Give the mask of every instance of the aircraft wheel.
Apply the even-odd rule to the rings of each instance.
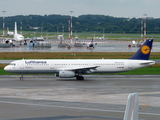
[[[80,76],[81,80],[84,80],[84,77],[82,76]]]
[[[79,76],[76,76],[76,79],[79,80]]]
[[[84,80],[84,77],[82,76],[76,76],[76,79],[79,80]]]
[[[23,81],[23,77],[20,77],[20,80]]]

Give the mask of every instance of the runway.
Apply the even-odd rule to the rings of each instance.
[[[0,120],[63,120],[113,120],[122,120],[124,112],[128,94],[131,93],[138,92],[139,96],[139,102],[140,106],[139,113],[139,118],[145,120],[160,120],[160,79],[160,75],[95,75],[85,75],[85,81],[78,81],[73,78],[69,79],[65,79],[55,78],[54,75],[24,75],[24,81],[20,81],[19,78],[20,75],[1,75],[0,78]]]

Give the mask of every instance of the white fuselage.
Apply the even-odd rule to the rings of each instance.
[[[13,62],[9,65],[4,68],[4,70],[9,72],[16,73],[57,73],[60,71],[78,71],[83,74],[92,73],[104,73],[121,72],[128,71],[140,68],[147,67],[147,66],[155,64],[155,61],[147,60],[133,60],[127,59],[129,60],[119,59],[78,59],[65,59],[67,60],[60,59],[56,59],[48,60],[44,59],[40,59],[38,60],[17,60]],[[92,70],[92,67],[96,67],[94,68]]]
[[[7,35],[12,36],[14,35],[14,32],[9,32],[8,30]]]
[[[17,23],[15,21],[15,25],[14,38],[12,38],[16,41],[20,41],[18,42],[24,41],[24,36],[20,34],[18,34],[17,29]]]
[[[17,41],[24,41],[24,36],[20,34],[15,34],[14,36],[14,40]]]

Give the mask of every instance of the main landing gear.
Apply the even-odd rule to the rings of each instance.
[[[84,77],[82,76],[76,76],[76,79],[79,80],[84,80]]]
[[[25,41],[24,45],[27,45],[26,40],[23,41]]]

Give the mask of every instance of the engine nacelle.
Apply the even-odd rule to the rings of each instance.
[[[59,71],[59,77],[62,78],[70,78],[75,77],[75,73],[72,71]]]

